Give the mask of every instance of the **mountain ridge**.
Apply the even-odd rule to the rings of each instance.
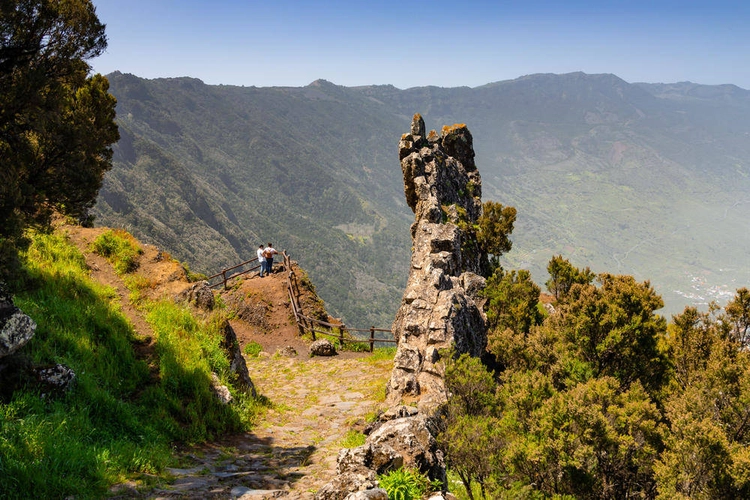
[[[749,243],[743,213],[750,172],[750,122],[745,114],[746,90],[690,84],[631,84],[612,74],[588,75],[579,72],[564,75],[540,74],[469,88],[418,87],[402,90],[390,85],[343,87],[321,79],[303,87],[251,87],[211,86],[190,78],[146,80],[120,73],[110,75],[111,91],[118,99],[118,121],[123,138],[115,149],[115,168],[108,174],[95,213],[104,225],[121,224],[166,248],[201,271],[237,263],[269,238],[302,262],[333,313],[355,323],[387,326],[403,289],[409,259],[408,230],[412,217],[405,203],[395,147],[415,111],[421,113],[430,129],[453,123],[466,123],[473,134],[479,168],[484,180],[485,198],[516,206],[519,216],[506,266],[530,268],[537,282],[544,282],[546,261],[561,253],[578,265],[651,279],[675,312],[687,303],[693,277],[704,279],[712,286],[747,283],[750,264],[739,249]],[[736,276],[720,270],[731,267],[740,268]],[[151,193],[163,182],[161,198]]]

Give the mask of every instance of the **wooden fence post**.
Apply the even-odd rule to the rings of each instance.
[[[339,336],[340,340],[340,345],[343,350],[344,344],[344,333],[345,325],[343,324],[341,324],[340,328],[340,332]]]
[[[226,274],[226,270],[223,270],[222,272],[222,276],[224,288],[226,290],[228,289],[227,282]]]
[[[370,352],[371,354],[374,350],[374,343],[375,327],[373,326],[371,326],[370,331]]]

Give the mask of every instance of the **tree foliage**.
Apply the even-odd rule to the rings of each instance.
[[[666,414],[670,430],[665,449],[656,468],[660,498],[748,498],[750,494],[750,386],[750,357],[742,333],[747,301],[747,289],[742,288],[722,313],[715,305],[706,313],[700,313],[694,308],[686,308],[683,313],[674,317],[668,342],[674,365],[674,378],[665,402]]]
[[[489,326],[493,330],[509,328],[517,333],[528,334],[532,326],[541,324],[542,316],[537,306],[541,289],[532,281],[530,273],[526,270],[508,271],[498,268],[488,280],[484,293],[488,300],[486,309]]]
[[[723,310],[713,303],[705,314],[688,307],[668,325],[656,312],[663,304],[648,282],[639,283],[629,276],[599,274],[594,282],[572,283],[557,304],[557,309],[542,324],[516,321],[513,307],[525,302],[523,310],[530,311],[532,295],[518,292],[533,290],[525,273],[499,271],[488,282],[489,350],[498,358],[499,371],[491,375],[478,361],[463,357],[447,364],[445,381],[451,395],[446,406],[446,427],[439,439],[451,468],[469,491],[474,484],[485,498],[531,498],[535,495],[557,498],[609,499],[632,498],[731,499],[750,498],[750,353],[746,348],[750,298],[747,289],[740,289]],[[569,266],[569,277],[588,274]]]
[[[108,81],[100,75],[88,76],[90,68],[86,60],[101,54],[106,47],[105,27],[97,18],[94,7],[89,0],[1,0],[0,8],[0,128],[0,237],[16,236],[27,223],[46,223],[53,208],[69,216],[85,218],[95,201],[105,171],[111,167],[112,150],[109,146],[120,138],[114,121],[116,100],[108,93]]]
[[[594,280],[595,275],[588,267],[582,270],[576,268],[568,261],[560,255],[553,257],[546,268],[551,277],[546,283],[548,291],[554,295],[556,301],[563,299],[574,284],[589,284]]]
[[[504,206],[501,203],[490,201],[483,202],[482,213],[477,221],[477,240],[481,249],[496,257],[511,250],[512,244],[509,237],[513,230],[517,212],[514,207]]]

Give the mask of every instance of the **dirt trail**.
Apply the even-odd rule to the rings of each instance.
[[[362,429],[368,415],[384,407],[384,390],[392,365],[390,360],[375,360],[367,354],[346,353],[330,358],[309,358],[306,341],[300,338],[290,315],[283,271],[262,279],[252,276],[232,284],[232,291],[224,295],[227,301],[239,296],[246,305],[247,322],[242,318],[231,321],[241,345],[254,341],[264,348],[258,357],[247,358],[248,370],[259,393],[269,399],[272,405],[250,433],[232,436],[179,453],[179,460],[183,467],[169,470],[174,480],[148,492],[138,491],[135,484],[125,483],[113,488],[113,494],[123,497],[172,498],[233,498],[254,499],[278,497],[308,499],[335,474],[337,453],[342,447],[342,441],[352,429]],[[127,288],[105,259],[89,251],[89,245],[104,229],[66,228],[68,235],[83,253],[95,279],[114,288],[117,292],[124,312],[144,342],[140,349],[147,352],[153,334],[140,312],[129,304]],[[155,247],[145,245],[137,273],[150,281],[152,295],[173,296],[188,285],[181,267],[163,256]],[[288,345],[299,353],[294,357],[278,356],[275,351]]]

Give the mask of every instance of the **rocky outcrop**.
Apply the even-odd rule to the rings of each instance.
[[[488,256],[479,249],[471,229],[481,214],[481,179],[474,162],[473,139],[468,129],[462,124],[444,127],[441,136],[432,131],[427,136],[423,119],[417,114],[413,120],[410,133],[402,136],[399,148],[406,200],[416,217],[411,230],[413,246],[410,272],[403,298],[392,328],[398,344],[392,375],[387,387],[388,401],[393,405],[405,398],[417,399],[421,408],[434,408],[446,400],[442,357],[445,350],[453,348],[456,352],[481,356],[486,348],[486,321],[480,306],[479,292],[484,288],[484,275],[488,268]]]
[[[228,321],[224,326],[224,338],[222,342],[222,346],[225,351],[230,362],[230,370],[235,377],[235,384],[237,388],[247,393],[253,397],[257,396],[256,389],[250,377],[245,359],[243,355],[235,332],[231,325]]]
[[[29,341],[34,335],[37,325],[31,318],[14,305],[12,298],[5,284],[0,283],[0,358],[8,356],[14,353]]]
[[[489,268],[488,256],[480,249],[473,228],[482,212],[481,179],[474,162],[473,139],[467,128],[459,124],[444,128],[440,136],[432,130],[427,136],[423,119],[417,113],[413,120],[410,133],[402,135],[399,148],[406,200],[415,214],[415,221],[411,227],[412,245],[411,269],[402,301],[392,328],[398,344],[391,378],[387,386],[388,401],[392,407],[381,415],[378,422],[368,427],[365,445],[338,453],[338,475],[315,495],[317,500],[377,497],[377,475],[403,466],[416,469],[447,486],[443,452],[438,449],[436,439],[440,420],[437,410],[447,399],[442,358],[450,350],[479,357],[486,351],[487,329],[481,294]],[[430,495],[434,500],[453,498],[449,493],[441,492]],[[405,398],[417,401],[417,407],[400,404]]]
[[[186,302],[196,307],[205,311],[212,311],[215,305],[215,297],[207,281],[201,281],[192,284],[187,288],[177,294],[176,301],[181,302]]]
[[[398,406],[380,415],[378,424],[370,433],[364,445],[350,449],[341,449],[337,459],[337,475],[316,494],[315,500],[340,500],[354,498],[349,496],[356,492],[372,491],[378,488],[377,476],[404,467],[417,470],[431,478],[446,483],[444,458],[434,437],[437,433],[437,419],[419,414],[414,407]]]

